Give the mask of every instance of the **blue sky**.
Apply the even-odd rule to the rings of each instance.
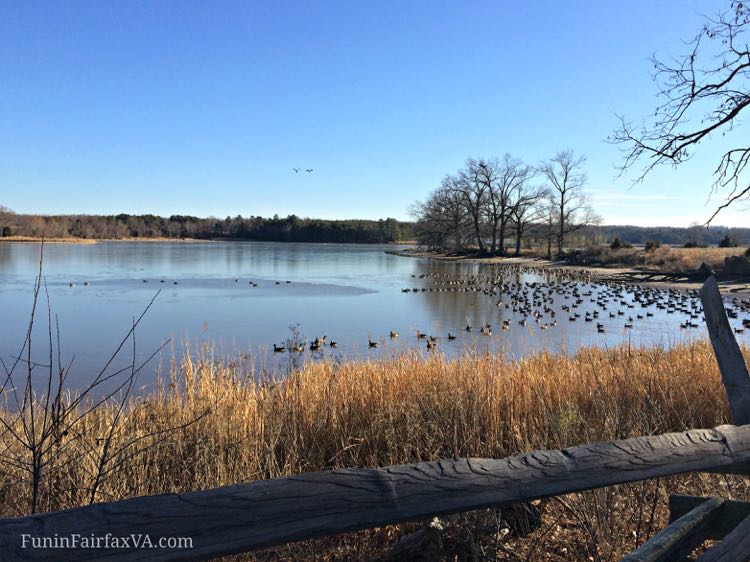
[[[690,164],[676,171],[666,167],[631,189],[631,177],[616,178],[619,150],[603,141],[617,125],[615,111],[638,118],[653,111],[655,96],[648,59],[651,54],[679,55],[707,15],[727,5],[721,2],[614,1],[520,2],[219,2],[15,1],[0,6],[0,204],[28,213],[120,213],[189,214],[205,216],[294,214],[330,218],[407,218],[407,205],[424,196],[469,156],[513,155],[534,163],[568,146],[588,157],[589,193],[606,223],[686,225],[707,219],[720,199],[707,200],[718,145],[705,145]],[[747,211],[723,213],[716,224],[747,225]],[[315,172],[294,174],[292,167],[313,168]]]

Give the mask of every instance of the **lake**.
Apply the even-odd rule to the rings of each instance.
[[[439,337],[436,350],[452,357],[470,348],[480,352],[503,352],[515,359],[537,350],[572,351],[582,345],[669,345],[702,336],[704,331],[698,298],[688,295],[678,297],[662,291],[646,293],[631,286],[610,287],[594,282],[563,280],[549,274],[512,268],[409,258],[386,253],[392,246],[242,242],[101,242],[93,244],[46,244],[42,263],[54,318],[59,322],[62,364],[73,360],[68,382],[73,388],[85,384],[105,363],[131,325],[157,293],[155,301],[136,331],[136,357],[143,360],[165,342],[169,342],[140,378],[147,388],[158,365],[167,366],[174,353],[208,343],[215,345],[217,356],[245,354],[257,372],[284,374],[294,354],[296,361],[323,357],[375,359],[413,348],[427,354],[426,339],[416,337],[417,330]],[[34,279],[39,266],[39,244],[5,243],[0,244],[0,356],[8,365],[23,344],[32,305]],[[46,303],[37,312],[33,360],[48,363]],[[291,336],[294,325],[307,343],[305,354],[273,353],[272,345],[283,345]],[[308,343],[321,336],[337,342],[336,349],[324,344],[318,352],[310,352]],[[112,365],[114,369],[126,367],[132,359],[131,342]],[[489,322],[493,335],[482,335],[480,327]],[[749,329],[737,337],[748,343]],[[741,326],[742,313],[731,325]],[[389,337],[391,330],[400,333],[398,338]]]

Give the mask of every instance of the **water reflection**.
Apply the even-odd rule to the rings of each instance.
[[[568,351],[583,345],[668,345],[702,336],[703,328],[695,295],[658,294],[634,287],[613,287],[581,279],[571,280],[546,271],[404,258],[384,253],[384,246],[226,242],[190,243],[117,243],[46,245],[44,267],[53,309],[60,321],[63,363],[75,357],[70,384],[82,384],[101,364],[155,292],[162,291],[138,330],[137,357],[143,358],[170,337],[177,353],[187,341],[197,345],[214,342],[219,352],[243,353],[258,372],[284,372],[300,361],[318,358],[380,358],[413,348],[427,354],[426,339],[417,337],[417,330],[437,338],[436,352],[454,356],[468,349],[520,357],[535,350]],[[0,357],[7,359],[19,350],[28,321],[34,276],[38,268],[39,247],[31,244],[0,244]],[[290,326],[296,326],[306,349],[301,354],[273,353],[273,345],[285,344],[293,336]],[[309,342],[324,335],[339,345],[310,352]],[[731,324],[739,330],[750,313],[742,311],[742,303],[731,304],[739,313]],[[481,335],[480,326],[490,324],[492,336]],[[750,329],[736,336],[749,343]],[[169,350],[161,357],[165,368],[171,355]],[[44,338],[46,327],[39,325],[37,336]],[[129,358],[123,357],[116,367],[128,364]],[[369,339],[379,342],[377,348],[369,347]],[[391,330],[399,333],[399,338],[389,338]],[[633,328],[624,327],[631,315]]]

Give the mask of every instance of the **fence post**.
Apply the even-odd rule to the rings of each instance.
[[[742,354],[729,323],[715,276],[711,276],[705,282],[700,292],[706,322],[710,338],[718,363],[723,383],[728,399],[732,420],[735,425],[744,425],[750,423],[750,377]]]

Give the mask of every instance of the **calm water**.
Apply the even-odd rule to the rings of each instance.
[[[669,345],[703,335],[702,317],[691,320],[700,327],[681,329],[680,324],[690,320],[688,313],[637,301],[645,297],[631,288],[614,290],[595,283],[564,284],[543,275],[469,264],[456,264],[386,255],[386,246],[368,246],[236,242],[203,243],[104,243],[90,244],[50,244],[45,247],[44,271],[54,315],[59,319],[63,364],[75,357],[69,380],[72,386],[82,385],[100,368],[157,291],[161,291],[136,333],[136,356],[142,360],[168,339],[177,351],[186,343],[215,342],[220,351],[248,354],[258,371],[283,371],[289,363],[289,353],[273,353],[272,346],[288,339],[295,324],[308,342],[321,335],[338,342],[337,348],[314,353],[306,350],[303,357],[378,357],[413,346],[426,353],[425,340],[416,338],[416,330],[439,336],[438,350],[452,356],[471,346],[481,351],[502,349],[515,358],[537,349],[572,350],[581,345],[614,345],[622,343]],[[39,261],[39,246],[32,244],[0,243],[0,355],[7,364],[22,346],[32,302],[33,284]],[[34,359],[40,362],[48,361],[45,306],[37,327]],[[159,361],[165,366],[173,353],[165,349],[141,380],[148,384]],[[130,363],[131,343],[114,365],[115,369]],[[695,311],[698,301],[686,299],[679,307]],[[489,322],[493,335],[483,337],[478,328]],[[598,318],[585,323],[585,313],[600,309]],[[747,343],[750,329],[737,336]],[[611,302],[606,312],[601,305],[605,297]],[[379,343],[377,348],[368,347],[369,338]],[[746,312],[732,324],[739,328]],[[631,315],[634,328],[623,327]],[[541,314],[538,323],[532,314],[534,310]],[[605,333],[598,332],[595,324],[601,323]],[[392,329],[401,337],[390,339]],[[449,342],[447,332],[458,336]]]

